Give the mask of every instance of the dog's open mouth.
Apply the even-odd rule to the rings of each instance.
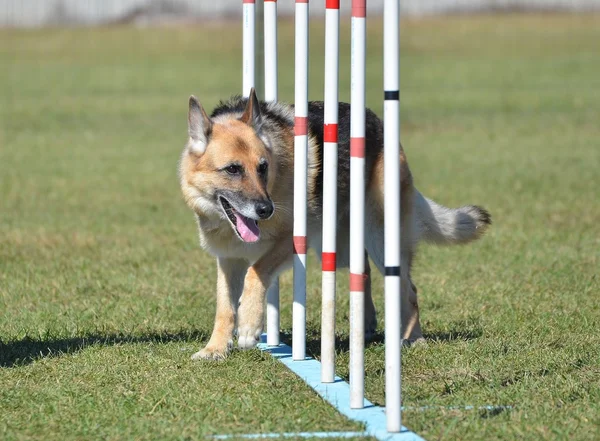
[[[237,235],[245,242],[255,242],[259,240],[260,236],[260,231],[257,224],[257,221],[244,216],[235,210],[231,205],[224,197],[220,197],[219,200],[225,213]]]

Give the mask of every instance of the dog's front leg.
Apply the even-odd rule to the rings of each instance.
[[[218,273],[217,280],[217,290],[216,313],[214,326],[211,337],[205,348],[196,353],[191,357],[194,359],[224,359],[232,347],[233,343],[233,333],[235,326],[235,318],[238,301],[243,289],[244,279],[248,266],[245,261],[237,259],[226,259],[220,258],[216,260]]]
[[[247,273],[245,281],[243,294],[240,300],[238,320],[238,347],[241,349],[251,349],[259,342],[263,327],[265,300],[265,296],[270,280],[262,280],[266,277],[257,273],[255,267],[250,267]]]
[[[291,263],[293,247],[290,234],[290,240],[281,240],[275,248],[266,254],[252,266],[248,270],[244,284],[244,288],[238,311],[238,345],[240,349],[251,349],[259,342],[263,327],[266,298],[266,292],[277,274]]]

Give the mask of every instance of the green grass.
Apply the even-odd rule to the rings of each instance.
[[[359,430],[357,425],[342,418],[283,367],[258,351],[238,352],[219,364],[190,362],[190,355],[205,343],[213,325],[215,262],[198,247],[195,224],[179,193],[175,167],[186,136],[187,97],[194,92],[207,107],[241,88],[240,25],[234,24],[172,28],[123,28],[23,31],[0,30],[0,396],[0,439],[198,439],[207,434],[285,431]],[[501,412],[442,410],[404,412],[404,424],[429,440],[553,439],[588,440],[600,438],[600,320],[599,283],[600,93],[600,16],[510,16],[460,17],[403,22],[402,34],[402,138],[419,187],[425,194],[447,205],[481,203],[493,213],[494,227],[481,242],[464,248],[422,248],[414,270],[428,345],[403,349],[403,392],[406,406],[513,405],[513,410]],[[381,30],[378,22],[369,24],[368,104],[381,114]],[[384,345],[374,342],[366,349],[366,393],[373,402],[384,404]],[[285,101],[293,99],[293,25],[287,21],[280,31],[280,95]],[[310,351],[318,355],[320,273],[311,255],[308,310]],[[311,99],[322,97],[323,28],[317,23],[311,30]],[[349,99],[349,27],[342,28],[341,98]],[[341,341],[347,337],[347,272],[340,276],[338,331]],[[291,274],[282,278],[284,332],[291,330]],[[339,374],[347,376],[348,349],[341,347],[336,360]],[[383,317],[382,277],[374,276],[377,307]]]

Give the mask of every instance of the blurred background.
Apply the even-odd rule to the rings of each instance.
[[[240,13],[240,1],[236,0],[204,1],[196,0],[1,0],[0,5],[0,26],[25,27],[55,25],[91,25],[132,22],[137,23],[147,23],[159,21],[209,20],[238,17]],[[401,4],[401,13],[406,16],[417,16],[441,14],[523,11],[582,12],[600,10],[600,2],[596,0],[403,0]],[[293,15],[294,1],[279,1],[278,6],[280,14],[287,16]],[[382,1],[370,1],[368,5],[369,15],[382,13],[383,5]],[[323,14],[324,2],[312,1],[309,7],[313,15]],[[341,9],[349,12],[349,2],[341,1]]]

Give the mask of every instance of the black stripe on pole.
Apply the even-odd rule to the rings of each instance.
[[[386,266],[385,269],[385,276],[400,276],[400,266]]]
[[[399,99],[399,91],[397,90],[393,90],[395,91],[384,91],[384,100],[388,101],[395,100],[393,101],[398,101]]]

